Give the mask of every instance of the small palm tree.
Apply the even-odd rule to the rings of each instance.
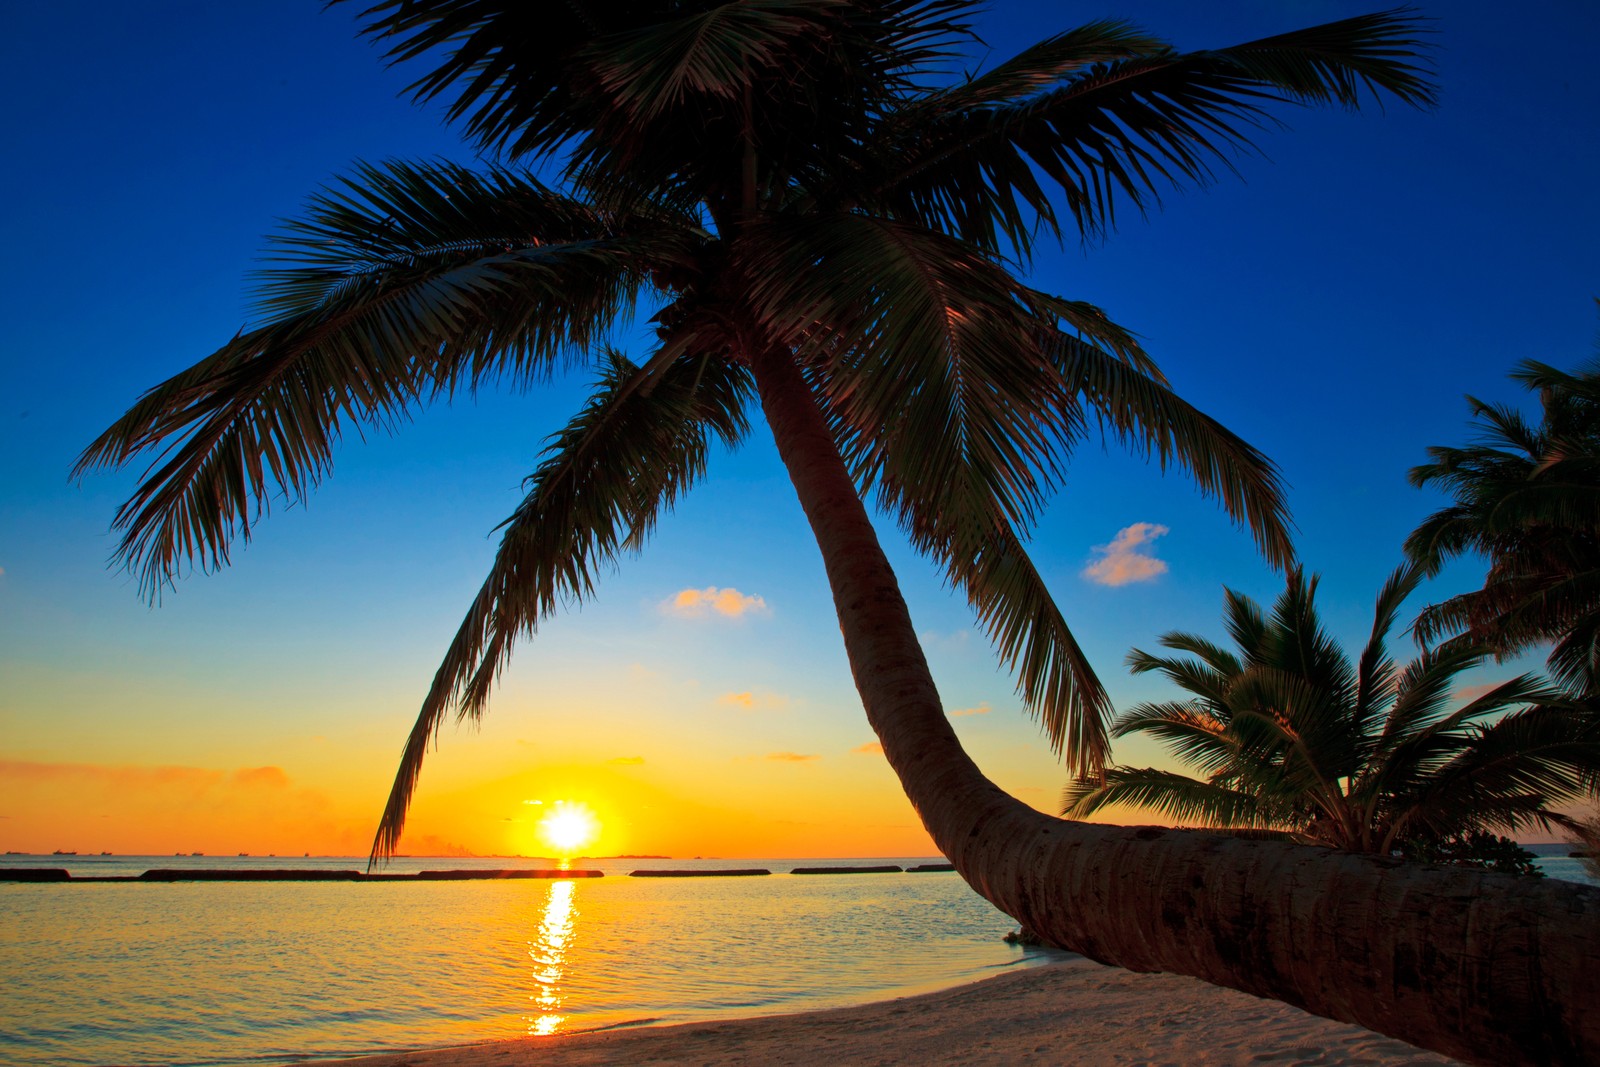
[[[1548,643],[1550,672],[1573,693],[1600,693],[1600,360],[1571,374],[1534,361],[1525,361],[1510,377],[1540,395],[1541,420],[1533,425],[1513,408],[1467,397],[1482,433],[1469,447],[1430,447],[1431,462],[1411,469],[1410,480],[1417,486],[1436,485],[1454,497],[1454,503],[1428,517],[1406,540],[1407,555],[1435,573],[1449,560],[1473,552],[1490,562],[1483,587],[1425,608],[1415,626],[1423,641],[1452,636],[1465,643],[1486,645],[1505,658]]]
[[[1326,631],[1315,608],[1316,580],[1295,569],[1269,615],[1250,599],[1230,590],[1226,595],[1225,626],[1237,650],[1229,650],[1193,633],[1167,633],[1160,643],[1183,656],[1161,656],[1134,649],[1128,660],[1134,673],[1159,672],[1188,693],[1186,699],[1140,704],[1116,717],[1114,735],[1144,734],[1157,738],[1202,778],[1151,768],[1110,768],[1103,783],[1081,782],[1067,789],[1064,815],[1082,818],[1116,803],[1148,807],[1177,820],[1209,826],[1281,831],[1309,843],[1384,855],[1493,830],[1514,831],[1568,822],[1554,807],[1590,792],[1600,763],[1600,723],[1585,708],[1561,702],[1559,693],[1524,674],[1456,706],[1451,698],[1462,673],[1484,662],[1488,651],[1460,644],[1425,650],[1409,664],[1396,664],[1385,647],[1402,603],[1422,581],[1423,570],[1408,565],[1392,574],[1378,596],[1370,638],[1355,663]]]

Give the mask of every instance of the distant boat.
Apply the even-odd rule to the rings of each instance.
[[[99,854],[102,856],[110,856],[114,854],[109,851],[103,851]]]
[[[202,852],[192,852],[190,855],[194,857],[203,857],[205,854]]]
[[[247,852],[239,852],[237,855],[240,857],[248,857],[250,854]]]
[[[12,850],[7,850],[5,854],[8,855],[27,855],[30,854],[22,851]]]
[[[53,851],[52,855],[61,856],[74,856],[78,854],[75,850],[58,850]]]

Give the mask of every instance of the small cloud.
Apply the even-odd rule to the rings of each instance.
[[[4,576],[6,572],[4,567],[0,567],[0,577]]]
[[[1151,580],[1169,570],[1167,563],[1148,554],[1148,549],[1141,549],[1170,531],[1167,526],[1141,522],[1125,527],[1118,532],[1109,544],[1094,546],[1093,551],[1101,558],[1084,568],[1080,575],[1095,583],[1113,587],[1136,582]]]
[[[821,756],[813,754],[802,754],[791,752],[774,752],[766,755],[765,759],[769,761],[801,763],[819,760]]]
[[[641,765],[646,762],[645,758],[641,756],[624,756],[610,759],[607,762],[612,765]]]
[[[290,778],[281,767],[273,766],[241,769],[234,772],[233,779],[236,784],[246,786],[258,786],[272,788],[284,788],[290,785]]]
[[[883,755],[883,747],[880,742],[874,741],[857,746],[851,750],[852,753],[866,755]]]
[[[708,587],[704,589],[683,589],[661,605],[663,612],[682,618],[704,618],[714,614],[732,618],[739,618],[748,614],[765,615],[770,613],[767,604],[761,596],[747,595],[733,588]]]
[[[765,710],[773,710],[785,707],[788,703],[788,699],[782,695],[770,692],[741,691],[724,693],[717,698],[716,702],[718,706],[735,708],[748,711]]]
[[[988,714],[993,710],[988,702],[984,702],[975,707],[951,710],[947,714],[953,718]]]

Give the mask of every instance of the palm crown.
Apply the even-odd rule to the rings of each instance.
[[[1076,445],[1096,429],[1191,473],[1281,566],[1292,559],[1277,472],[1255,449],[1179,399],[1134,339],[1095,307],[1031,289],[1016,273],[1038,235],[1103,232],[1121,209],[1146,210],[1168,186],[1206,182],[1279,100],[1354,105],[1368,90],[1419,105],[1432,99],[1403,15],[1366,16],[1227,49],[1183,55],[1123,22],[1100,22],[1051,37],[984,73],[950,81],[973,5],[961,0],[777,0],[538,5],[478,0],[385,0],[366,14],[394,61],[429,55],[436,66],[413,86],[418,99],[454,96],[448,113],[494,165],[397,162],[359,166],[277,235],[259,288],[260,323],[148,393],[83,453],[80,471],[165,448],[117,517],[121,557],[152,597],[188,564],[220,567],[274,495],[299,499],[328,472],[340,434],[350,427],[392,426],[429,401],[488,383],[535,384],[578,362],[596,367],[599,381],[586,407],[549,441],[522,502],[505,522],[494,563],[436,674],[408,742],[375,851],[393,850],[426,748],[450,713],[478,717],[512,646],[562,603],[590,595],[597,575],[644,541],[655,522],[701,474],[714,443],[738,444],[756,394],[803,393],[824,415],[835,459],[970,601],[1030,708],[1076,773],[1097,774],[1107,757],[1106,696],[1023,546]],[[612,326],[640,315],[655,325],[653,347],[634,360],[606,345]]]
[[[1600,693],[1600,362],[1571,374],[1535,361],[1525,361],[1512,378],[1540,395],[1541,417],[1534,425],[1512,408],[1467,398],[1481,428],[1478,441],[1466,447],[1430,447],[1431,462],[1413,468],[1409,477],[1415,486],[1438,485],[1455,500],[1429,517],[1409,536],[1406,547],[1411,557],[1436,572],[1449,559],[1472,552],[1490,561],[1483,588],[1429,606],[1418,619],[1417,632],[1427,640],[1450,635],[1463,642],[1489,645],[1501,656],[1514,655],[1549,641],[1549,667],[1574,692]]]
[[[1286,831],[1313,843],[1386,855],[1409,840],[1434,841],[1476,831],[1524,829],[1566,821],[1555,806],[1585,795],[1600,770],[1600,724],[1584,709],[1561,703],[1557,694],[1525,674],[1457,704],[1451,699],[1460,674],[1484,661],[1488,651],[1463,644],[1425,650],[1408,665],[1395,664],[1384,646],[1403,602],[1422,580],[1422,570],[1406,566],[1392,575],[1378,596],[1370,639],[1354,663],[1324,630],[1315,607],[1316,581],[1295,570],[1269,615],[1250,599],[1229,590],[1224,621],[1237,652],[1190,633],[1167,633],[1160,644],[1184,656],[1160,656],[1134,649],[1128,660],[1135,673],[1159,672],[1188,693],[1184,699],[1137,705],[1115,718],[1114,735],[1149,734],[1203,774],[1202,779],[1151,768],[1111,768],[1104,783],[1078,782],[1065,795],[1066,814],[1080,818],[1118,802],[1151,807],[1173,817],[1210,826]]]

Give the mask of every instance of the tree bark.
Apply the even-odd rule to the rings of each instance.
[[[1019,802],[988,780],[963,750],[945,715],[897,582],[819,408],[787,352],[756,348],[749,353],[763,411],[822,553],[856,687],[888,760],[933,840],[973,889],[1050,944],[1132,970],[1180,972],[1355,1024],[1467,1061],[1486,1064],[1600,1064],[1600,890],[1576,884],[1417,865],[1381,857],[1196,831],[1077,823],[1047,816]]]

